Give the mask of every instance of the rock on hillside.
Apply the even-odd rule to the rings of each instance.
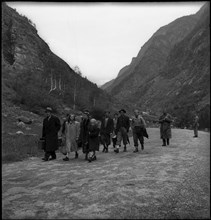
[[[76,109],[90,108],[94,107],[105,108],[109,107],[110,109],[115,108],[114,102],[118,102],[116,100],[97,87],[98,86],[76,73],[60,58],[51,51],[47,43],[39,37],[35,24],[26,17],[21,15],[13,9],[2,3],[2,44],[3,48],[2,53],[2,75],[3,99],[19,105],[21,104],[27,106],[30,110],[34,110],[48,106],[50,106],[59,111],[60,106],[64,104],[72,108],[74,104],[74,93],[76,100]]]

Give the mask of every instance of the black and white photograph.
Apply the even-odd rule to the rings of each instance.
[[[2,219],[210,219],[210,1],[106,2],[53,2],[31,1],[2,1],[2,52],[1,56],[2,102]]]

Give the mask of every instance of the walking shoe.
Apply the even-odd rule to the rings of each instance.
[[[192,137],[197,138],[199,136],[194,136]]]
[[[55,160],[57,158],[54,157],[52,158],[48,159],[50,160]]]
[[[161,145],[164,146],[166,146],[166,144]]]
[[[141,145],[141,149],[144,150],[144,145]]]
[[[91,160],[92,161],[97,160],[96,155],[94,155],[90,158]]]
[[[108,153],[108,146],[105,151],[105,153]]]
[[[134,153],[138,152],[138,148],[137,148],[133,151]]]
[[[127,150],[125,146],[123,152],[127,152]]]
[[[119,153],[119,149],[115,149],[114,151],[115,153]]]
[[[70,158],[67,157],[63,158],[63,161],[69,161],[69,159]]]
[[[49,161],[49,158],[42,158],[43,161]]]

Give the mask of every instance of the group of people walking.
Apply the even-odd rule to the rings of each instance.
[[[114,152],[118,154],[123,142],[123,152],[127,152],[127,144],[130,143],[128,133],[132,131],[134,146],[134,153],[139,152],[139,143],[140,141],[141,150],[144,150],[144,137],[149,138],[146,128],[146,123],[142,115],[138,110],[134,110],[134,115],[131,119],[126,115],[126,111],[122,109],[117,113],[115,113],[113,119],[110,115],[110,111],[105,111],[104,115],[101,121],[99,121],[91,117],[90,113],[87,109],[83,112],[82,117],[76,119],[76,116],[72,114],[68,114],[62,125],[59,118],[53,115],[51,107],[46,107],[46,117],[43,121],[42,139],[44,140],[44,147],[45,155],[43,159],[45,161],[57,159],[55,151],[59,148],[58,133],[61,129],[62,138],[64,145],[65,152],[62,153],[65,155],[64,161],[69,161],[70,152],[75,152],[75,158],[78,159],[78,150],[81,148],[85,156],[85,160],[91,162],[97,159],[96,155],[96,151],[98,151],[101,143],[103,146],[103,152],[107,153],[112,140]],[[171,125],[172,119],[171,115],[164,111],[158,121],[160,124],[160,136],[163,142],[162,146],[170,145],[171,131]]]

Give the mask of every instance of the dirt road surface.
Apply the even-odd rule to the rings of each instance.
[[[210,133],[204,132],[199,132],[199,138],[193,138],[193,131],[189,130],[172,129],[172,138],[170,146],[162,147],[159,135],[159,129],[155,128],[148,129],[149,139],[145,139],[145,150],[138,153],[133,153],[133,140],[127,150],[129,151],[124,153],[122,148],[119,154],[114,153],[111,145],[109,149],[109,153],[102,153],[102,148],[97,154],[97,161],[90,163],[84,160],[84,156],[80,150],[78,159],[74,159],[73,153],[69,162],[62,161],[63,155],[57,152],[57,160],[46,162],[42,162],[41,158],[34,157],[24,161],[7,164],[2,164],[2,219],[9,219],[124,219],[210,219]]]

